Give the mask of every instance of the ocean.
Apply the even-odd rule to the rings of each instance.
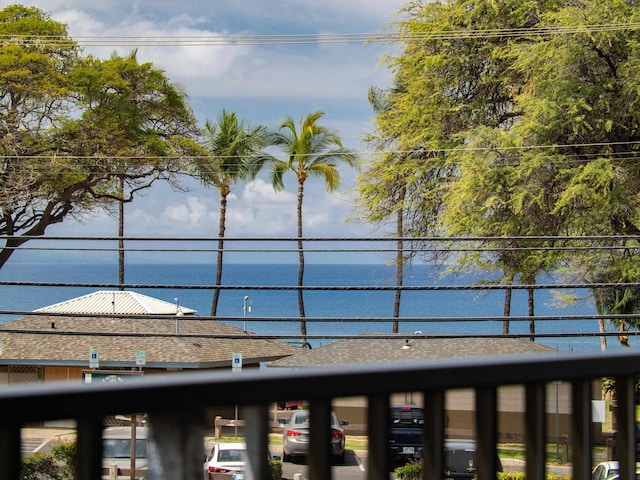
[[[293,290],[260,290],[251,286],[296,286],[298,264],[225,264],[222,283],[228,288],[221,292],[218,311],[221,320],[239,327],[262,334],[295,335],[299,334],[297,293]],[[0,311],[29,311],[103,289],[109,289],[108,285],[117,283],[117,264],[44,263],[34,264],[8,262],[0,271],[0,281],[65,283],[73,286],[0,285]],[[399,330],[403,333],[444,334],[501,334],[503,321],[446,321],[402,322],[402,317],[434,319],[502,316],[504,292],[499,290],[430,290],[402,292]],[[309,291],[304,294],[308,335],[354,335],[360,333],[392,333],[394,291],[370,291],[354,289]],[[209,315],[212,296],[211,286],[215,277],[215,264],[143,264],[131,263],[126,266],[125,283],[136,287],[128,289],[197,310],[200,315]],[[395,267],[387,265],[358,264],[307,264],[305,270],[305,286],[375,287],[395,285]],[[575,334],[556,338],[538,338],[538,342],[563,351],[600,351],[600,338],[582,336],[598,332],[598,321],[591,319],[570,320],[536,320],[536,333]],[[435,266],[420,264],[405,268],[405,286],[463,286],[476,284],[483,278],[469,274],[461,277],[442,274]],[[594,315],[596,310],[585,291],[571,292],[586,299],[561,307],[551,290],[536,290],[535,316]],[[527,299],[525,290],[516,290],[513,294],[511,315],[527,316]],[[529,321],[511,321],[511,334],[529,334]],[[620,349],[616,337],[609,337],[608,342],[610,350]],[[330,323],[312,323],[311,318],[336,319]],[[0,324],[14,319],[16,315],[0,315]],[[312,345],[317,346],[335,340],[313,339]],[[352,318],[366,319],[360,322],[348,321]],[[145,288],[156,285],[164,288]],[[273,321],[284,318],[291,321]]]

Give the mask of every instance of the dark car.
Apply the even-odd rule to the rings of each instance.
[[[403,465],[412,459],[420,459],[424,456],[423,445],[424,411],[422,407],[414,405],[402,405],[400,406],[392,406],[390,410],[390,429],[389,436],[390,458],[392,466]],[[449,479],[460,478],[474,478],[476,471],[476,444],[475,440],[459,439],[444,439],[444,453],[443,462],[445,470],[445,478]],[[501,461],[497,459],[498,470],[502,471]]]
[[[424,424],[424,412],[423,408],[415,405],[402,405],[390,407],[390,423],[389,440],[390,458],[393,465],[400,464],[404,464],[411,459],[418,459],[422,457],[422,432]]]
[[[291,461],[291,457],[307,455],[309,450],[309,410],[294,410],[290,417],[283,425],[282,431],[283,435],[283,461]],[[331,452],[334,458],[340,463],[344,463],[345,453],[345,435],[343,426],[348,424],[348,422],[340,422],[333,411],[331,414],[331,431],[330,438]]]
[[[460,439],[445,439],[444,454],[445,478],[449,479],[460,478],[474,478],[476,474],[476,443],[474,440]],[[503,471],[503,467],[499,458],[496,458],[498,471]]]

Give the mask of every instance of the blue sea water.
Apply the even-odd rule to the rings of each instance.
[[[258,290],[250,287],[265,285],[285,287],[297,285],[298,264],[225,264],[222,284],[231,288],[221,291],[218,315],[235,326],[242,326],[246,320],[247,330],[268,334],[295,335],[299,333],[297,294],[294,290]],[[0,281],[43,282],[64,283],[82,286],[0,286],[0,311],[29,311],[89,293],[117,283],[117,264],[7,263],[0,271]],[[502,321],[473,321],[402,323],[402,317],[441,318],[501,316],[503,308],[504,291],[452,290],[424,290],[402,292],[400,319],[400,331],[406,333],[420,331],[425,334],[501,334]],[[339,319],[330,323],[316,323],[308,321],[308,335],[352,335],[360,333],[391,333],[394,296],[394,291],[305,291],[306,317]],[[132,290],[170,302],[197,310],[200,315],[209,315],[212,295],[211,285],[215,276],[215,266],[210,264],[132,264],[126,266],[125,284],[136,286]],[[338,265],[306,264],[304,285],[358,287],[395,285],[395,270],[392,266],[367,264],[363,265],[345,264]],[[600,350],[600,338],[580,335],[598,332],[597,320],[589,319],[550,321],[537,320],[536,333],[572,333],[577,335],[564,338],[539,338],[539,342],[562,351]],[[415,265],[405,270],[405,286],[431,286],[473,285],[482,278],[471,275],[461,277],[443,276],[437,268],[427,265]],[[591,315],[595,313],[593,305],[588,299],[561,308],[550,290],[536,290],[535,310],[537,316]],[[527,316],[526,291],[516,290],[513,294],[511,315]],[[529,334],[529,323],[511,321],[510,334]],[[614,336],[608,339],[610,349],[619,348]],[[249,297],[250,312],[243,311],[245,295]],[[0,324],[16,317],[6,314],[0,318]],[[332,340],[314,340],[316,346]],[[373,319],[354,323],[353,318]],[[144,288],[152,285],[161,285],[167,288]],[[585,297],[587,292],[572,292]],[[386,317],[389,321],[372,321]],[[274,321],[283,318],[291,321]]]

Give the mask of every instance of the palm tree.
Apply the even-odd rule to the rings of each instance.
[[[287,118],[281,125],[278,131],[271,133],[268,138],[268,145],[279,147],[286,156],[287,160],[281,160],[274,157],[269,158],[271,179],[273,186],[276,190],[284,189],[283,175],[289,170],[295,174],[298,182],[297,199],[297,245],[299,260],[298,285],[298,296],[299,314],[301,319],[305,318],[304,301],[302,288],[304,275],[304,255],[302,238],[303,234],[302,213],[303,204],[304,184],[309,177],[315,177],[324,180],[327,190],[334,191],[340,187],[340,174],[337,166],[342,163],[355,168],[358,162],[356,155],[351,151],[343,147],[341,139],[336,133],[325,127],[316,123],[325,113],[321,111],[314,111],[301,120],[298,128],[292,118]],[[306,343],[307,328],[305,320],[300,320],[300,331],[303,343]]]
[[[376,200],[384,205],[384,216],[379,218],[385,220],[392,215],[395,209],[395,227],[397,239],[395,264],[396,268],[396,286],[393,309],[392,333],[398,333],[402,288],[404,280],[404,265],[409,259],[405,253],[405,243],[403,239],[405,235],[405,211],[404,202],[407,195],[407,187],[403,180],[403,173],[396,167],[393,156],[382,158],[381,162],[372,165],[371,169],[365,174],[379,176],[378,170],[390,168],[398,172],[390,176],[384,173],[385,178],[391,179],[390,184],[385,185],[378,179],[374,179],[374,183],[382,188],[373,190]],[[393,90],[386,90],[376,87],[369,87],[368,100],[375,114],[379,115],[389,110],[393,105],[390,98],[393,93],[399,91],[399,87],[397,83]],[[394,141],[395,137],[372,136],[367,140],[371,143],[375,143],[378,148],[385,148]],[[364,206],[371,197],[362,190],[367,190],[365,179],[365,187],[360,186],[360,200]],[[403,156],[398,160],[402,163],[407,159]],[[375,215],[368,206],[364,207]],[[384,192],[381,199],[378,192]],[[390,201],[395,208],[389,208]]]
[[[239,119],[236,114],[223,109],[215,123],[207,121],[205,125],[206,142],[205,147],[211,156],[194,159],[196,175],[205,186],[214,186],[218,189],[220,196],[217,259],[215,286],[210,315],[216,316],[222,278],[224,242],[226,223],[227,198],[231,191],[233,185],[240,180],[247,180],[254,177],[256,172],[253,168],[257,163],[255,158],[260,158],[261,150],[264,145],[267,131],[264,126],[252,126]]]

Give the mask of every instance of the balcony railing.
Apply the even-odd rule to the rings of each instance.
[[[634,389],[636,377],[640,372],[640,354],[614,353],[608,354],[499,357],[375,365],[350,366],[294,371],[202,372],[158,375],[119,384],[43,384],[12,387],[0,390],[0,444],[0,479],[19,479],[22,427],[32,422],[74,418],[77,424],[78,460],[76,478],[80,480],[102,479],[102,431],[104,417],[127,412],[147,412],[151,431],[149,451],[149,479],[201,479],[203,474],[204,411],[209,406],[238,405],[243,407],[249,461],[247,479],[269,479],[266,462],[269,427],[268,415],[269,405],[293,394],[308,401],[311,414],[310,454],[308,460],[309,480],[326,480],[332,477],[331,454],[327,440],[329,434],[329,417],[334,399],[357,396],[367,398],[368,443],[367,480],[389,479],[388,430],[388,412],[391,394],[398,392],[423,392],[425,401],[424,449],[424,478],[443,478],[442,454],[445,435],[445,394],[452,389],[471,388],[475,391],[477,458],[477,479],[482,480],[495,479],[497,466],[497,390],[502,385],[521,385],[525,387],[526,431],[526,479],[542,480],[545,474],[546,412],[546,384],[557,381],[570,382],[572,395],[571,431],[569,438],[572,453],[573,479],[588,479],[592,466],[591,394],[593,381],[605,377],[615,377],[618,404],[616,457],[620,461],[621,479],[635,478],[635,418]]]
[[[388,409],[393,393],[418,392],[424,394],[426,417],[424,429],[424,478],[434,479],[443,477],[442,453],[445,435],[445,399],[448,391],[472,388],[475,392],[477,459],[478,480],[495,478],[498,431],[497,393],[500,386],[523,385],[525,392],[526,479],[543,480],[545,472],[545,461],[547,385],[560,381],[571,384],[572,406],[570,441],[574,479],[589,479],[592,462],[591,396],[593,382],[607,376],[616,378],[617,417],[616,456],[621,463],[621,478],[634,479],[635,462],[634,395],[635,380],[640,372],[640,354],[617,353],[498,357],[368,365],[345,365],[341,367],[294,371],[245,371],[241,373],[206,372],[154,375],[120,384],[50,384],[18,385],[0,389],[0,479],[19,479],[22,428],[34,422],[73,419],[77,425],[78,457],[76,480],[102,479],[102,432],[105,418],[120,414],[147,413],[151,430],[149,479],[201,479],[203,475],[203,441],[205,433],[205,412],[209,407],[241,405],[250,458],[247,480],[269,478],[265,462],[269,429],[268,406],[288,398],[307,400],[312,414],[311,452],[308,461],[309,480],[331,479],[331,454],[327,444],[329,417],[335,398],[364,397],[367,401],[368,464],[366,468],[368,480],[389,478],[390,467],[388,451]],[[540,283],[535,285],[501,285],[488,282],[451,285],[397,285],[393,282],[384,286],[311,284],[305,280],[305,285],[221,285],[221,290],[233,290],[243,295],[250,290],[281,290],[330,293],[337,290],[440,293],[451,291],[594,289],[625,285]],[[306,239],[307,254],[320,264],[327,254],[333,259],[347,257],[352,263],[359,253],[382,254],[388,259],[394,255],[396,239]],[[88,282],[42,279],[24,281],[6,276],[0,279],[0,288],[93,288],[178,289],[185,291],[212,290],[210,285],[105,283],[102,279]],[[127,252],[142,255],[169,251],[173,254],[215,254],[216,239],[129,238]],[[34,238],[28,247],[21,247],[25,256],[46,251],[71,250],[86,255],[97,250],[112,256],[117,249],[99,243],[114,244],[119,238]],[[311,324],[318,322],[386,323],[385,332],[392,321],[415,325],[427,322],[502,322],[503,316],[430,317],[422,310],[418,316],[373,318],[336,313],[336,318],[305,318]],[[297,254],[293,239],[226,239],[228,261],[258,251],[275,258]],[[481,250],[489,239],[423,239],[419,250],[413,251],[417,239],[405,239],[413,254],[426,256],[447,251],[460,252],[469,248]],[[521,316],[507,318],[514,322],[555,322],[569,320],[637,321],[638,315],[599,315],[581,312],[574,315]],[[333,340],[348,337],[344,334],[302,335],[278,332],[260,333],[263,338],[283,340]],[[565,332],[520,334],[534,339],[616,336],[619,332]],[[26,307],[6,301],[0,305],[0,321],[35,314]],[[574,238],[565,249],[604,248],[602,242],[614,239]],[[296,322],[298,317],[280,315],[276,318],[251,316],[252,327],[264,322]],[[201,318],[241,323],[248,319],[243,316],[222,318],[218,316]],[[500,250],[530,248],[499,246]],[[474,331],[459,336],[474,337]],[[40,248],[39,240],[50,242]],[[629,336],[640,334],[630,330]]]

